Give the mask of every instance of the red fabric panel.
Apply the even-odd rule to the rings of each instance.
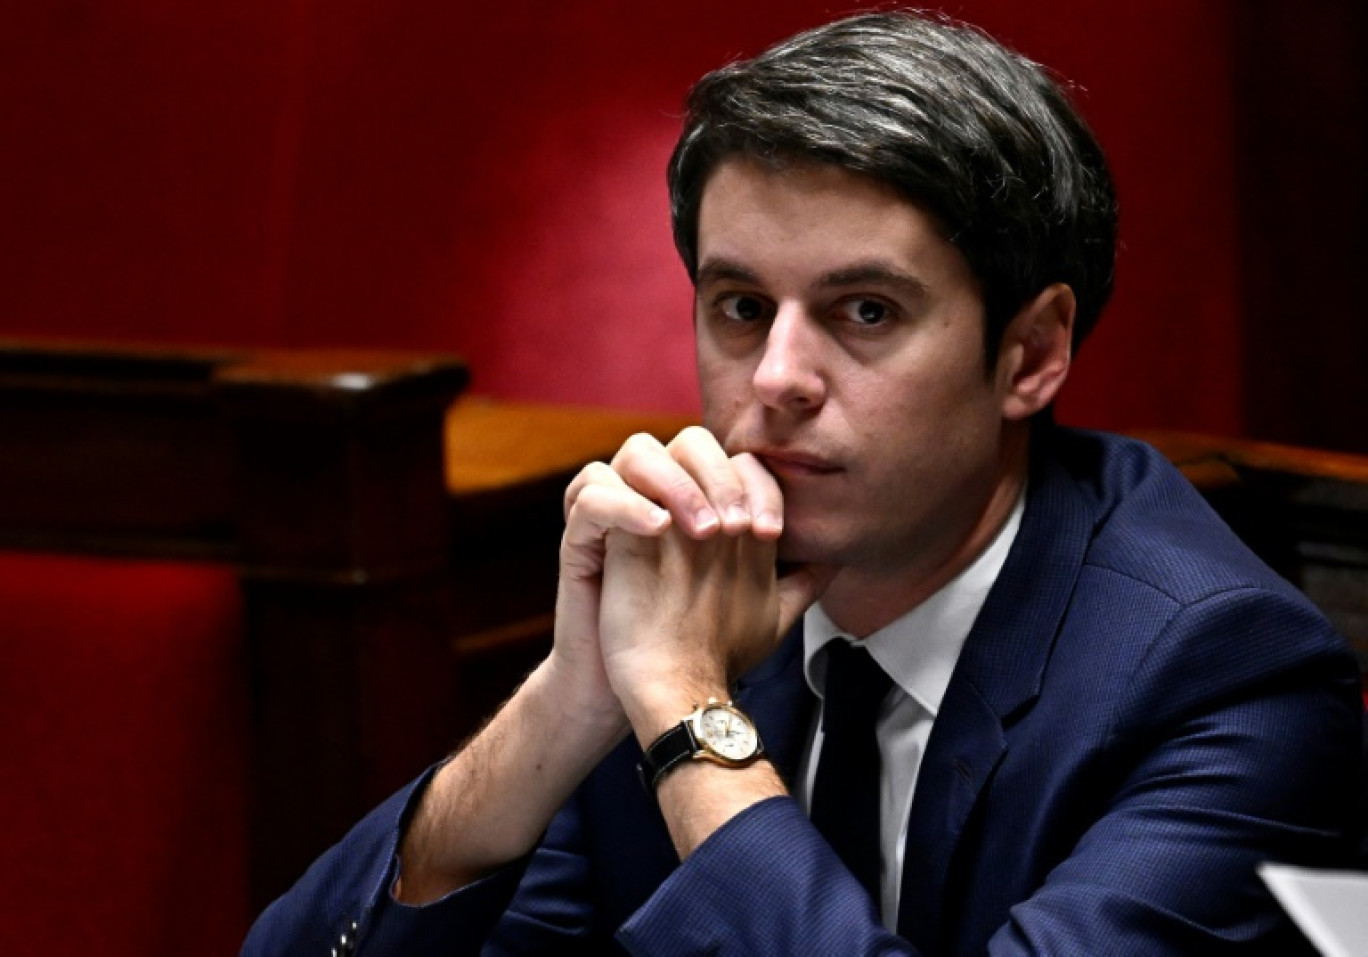
[[[471,359],[475,390],[509,398],[695,410],[689,286],[672,250],[662,176],[685,90],[703,71],[847,9],[887,4],[799,0],[540,3],[454,4],[437,0],[216,0],[193,4],[125,0],[120,3],[19,5],[0,39],[0,57],[18,82],[0,89],[0,114],[12,116],[0,172],[0,331],[138,339],[309,345],[341,344],[454,349]],[[949,11],[986,26],[1084,87],[1083,105],[1111,151],[1122,190],[1125,249],[1117,298],[1067,393],[1066,417],[1103,425],[1239,430],[1240,377],[1229,69],[1230,6],[1226,3],[963,0]]]
[[[648,5],[631,0],[465,4],[433,0],[214,0],[182,5],[159,0],[12,4],[0,44],[9,84],[1,84],[0,217],[0,332],[136,340],[454,349],[472,362],[475,391],[502,397],[694,411],[689,286],[671,248],[662,174],[685,90],[703,71],[843,11],[887,4],[879,0],[702,0]],[[1318,277],[1358,275],[1358,247],[1332,239],[1360,233],[1353,203],[1303,201],[1315,166],[1288,166],[1288,202],[1268,204],[1250,173],[1258,157],[1236,141],[1235,117],[1306,71],[1293,55],[1256,58],[1259,89],[1237,83],[1239,57],[1258,54],[1238,27],[1256,5],[1180,0],[957,0],[947,11],[982,25],[1078,85],[1082,107],[1108,150],[1122,194],[1122,249],[1116,298],[1063,396],[1062,419],[1107,427],[1173,427],[1238,435],[1249,426],[1249,395],[1266,393],[1283,418],[1354,419],[1353,403],[1335,402],[1336,378],[1301,389],[1318,364],[1342,373],[1361,352],[1353,281],[1320,283]],[[1241,263],[1242,232],[1286,237],[1307,280],[1325,287],[1312,306],[1330,318],[1296,343],[1298,378],[1278,364],[1306,299],[1273,258]],[[1313,95],[1291,100],[1306,125],[1351,142],[1363,140],[1364,115]],[[1270,282],[1283,292],[1266,333],[1267,368],[1248,368],[1246,307]],[[1335,78],[1362,45],[1348,30],[1341,44],[1308,43],[1322,75]],[[1326,0],[1328,22],[1362,23],[1359,0]]]
[[[237,587],[232,574],[216,567],[0,553],[0,746],[7,785],[0,791],[0,842],[7,862],[0,875],[0,953],[135,955],[142,957],[236,954],[247,925],[246,872],[246,784],[247,708]]]

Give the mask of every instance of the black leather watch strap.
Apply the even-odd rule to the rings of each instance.
[[[644,751],[641,761],[637,766],[638,775],[647,793],[653,795],[661,779],[674,767],[693,756],[700,749],[689,721],[684,721],[663,734]]]

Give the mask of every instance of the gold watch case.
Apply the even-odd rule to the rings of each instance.
[[[763,752],[758,731],[752,719],[730,703],[711,698],[688,717],[695,740],[701,748],[693,757],[732,767],[742,767],[751,763]]]

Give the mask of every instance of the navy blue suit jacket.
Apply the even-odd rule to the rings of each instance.
[[[1255,865],[1268,859],[1328,867],[1345,863],[1356,804],[1361,723],[1356,662],[1305,598],[1255,559],[1176,472],[1149,447],[1115,437],[1059,430],[1039,434],[1021,531],[964,647],[927,746],[911,811],[897,937],[883,930],[871,902],[790,798],[766,800],[732,819],[680,865],[661,819],[633,773],[639,750],[630,738],[605,760],[551,825],[542,844],[530,857],[434,905],[409,909],[388,898],[399,830],[426,777],[373,813],[258,920],[243,954],[326,954],[354,920],[361,954],[569,953],[700,954],[1146,954],[1289,953],[1302,946],[1256,878]],[[801,640],[796,633],[738,687],[738,701],[753,715],[782,774],[795,770],[809,724],[810,698],[801,674]]]

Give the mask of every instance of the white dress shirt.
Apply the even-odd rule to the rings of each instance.
[[[966,569],[919,605],[860,642],[893,680],[893,686],[879,711],[877,733],[882,765],[880,805],[882,917],[886,927],[895,931],[908,821],[917,775],[932,726],[966,638],[1004,562],[1017,533],[1024,508],[1024,493],[994,540]],[[838,638],[855,641],[838,629],[818,603],[809,609],[804,616],[804,666],[807,683],[821,701],[825,682],[826,656],[818,654],[828,641]],[[809,814],[814,778],[822,743],[820,702],[796,782],[797,798]]]

